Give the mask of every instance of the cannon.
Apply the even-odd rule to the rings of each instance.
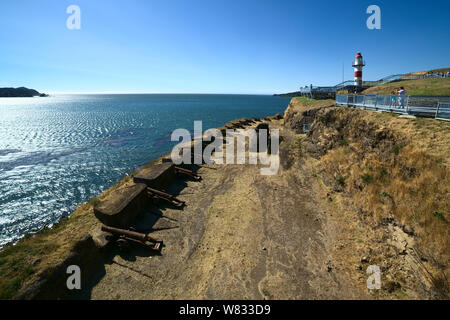
[[[103,225],[101,228],[102,231],[110,233],[119,239],[116,240],[120,248],[126,247],[130,242],[139,244],[144,246],[154,251],[161,252],[163,241],[159,240],[153,238],[147,234],[141,233],[134,230],[129,230],[121,229]]]
[[[147,187],[147,193],[151,198],[159,200],[160,199],[165,201],[168,202],[176,207],[181,207],[185,206],[185,202],[178,199],[174,196],[162,191],[149,187]]]
[[[200,181],[201,179],[201,177],[194,172],[190,170],[177,166],[175,166],[175,169],[178,174],[183,174],[188,176],[193,179],[197,181]]]

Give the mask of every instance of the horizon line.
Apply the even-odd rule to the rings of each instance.
[[[250,93],[216,92],[144,92],[122,91],[56,91],[52,92],[51,91],[47,92],[40,92],[52,95],[78,94],[96,94],[100,95],[115,94],[143,94],[141,95],[148,94],[200,94],[223,95],[272,95],[276,93]]]

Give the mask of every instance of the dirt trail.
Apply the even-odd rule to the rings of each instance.
[[[325,201],[320,201],[323,197],[307,162],[281,166],[278,174],[271,176],[262,176],[257,165],[205,165],[197,171],[204,179],[200,182],[179,182],[168,189],[188,204],[183,211],[167,208],[154,208],[144,214],[136,227],[140,229],[153,229],[152,236],[163,239],[165,246],[160,256],[149,255],[147,251],[136,249],[125,255],[113,251],[107,262],[98,271],[78,298],[105,299],[268,299],[367,298],[367,292],[357,286],[342,272],[337,272],[330,257],[333,246],[334,229]],[[284,133],[287,145],[292,138],[289,133]],[[278,121],[273,121],[272,126],[280,125]],[[289,159],[282,159],[283,164]]]

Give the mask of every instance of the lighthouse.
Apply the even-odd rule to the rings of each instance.
[[[358,87],[361,87],[363,83],[362,80],[362,70],[365,65],[363,59],[363,58],[360,52],[357,52],[356,57],[355,55],[355,60],[352,66],[354,69],[355,74],[354,75],[354,85]]]

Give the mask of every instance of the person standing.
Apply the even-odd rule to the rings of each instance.
[[[406,89],[405,91],[404,87],[400,87],[400,89],[398,91],[399,99],[399,103],[401,108],[404,108],[404,102],[406,94]]]
[[[395,91],[392,91],[391,94],[391,108],[395,108],[396,104],[396,101],[397,99]]]

